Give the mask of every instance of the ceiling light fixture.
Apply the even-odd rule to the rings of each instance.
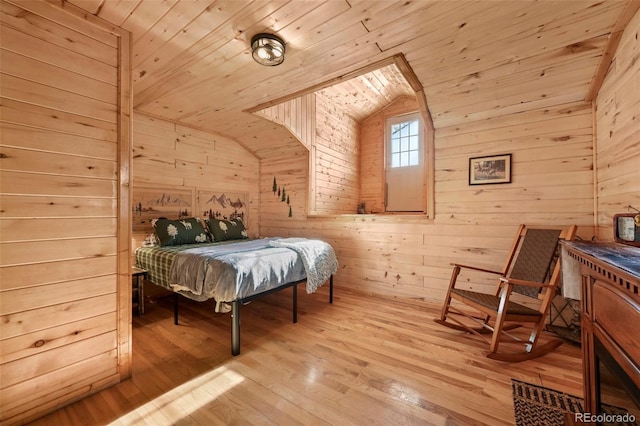
[[[280,64],[284,61],[285,45],[284,41],[275,35],[265,33],[261,33],[252,37],[251,44],[252,57],[259,64],[267,66],[275,66]]]

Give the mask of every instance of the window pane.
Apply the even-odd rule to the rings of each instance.
[[[421,165],[423,161],[421,156],[422,152],[422,144],[421,137],[423,129],[420,125],[420,120],[413,117],[409,118],[405,117],[405,121],[392,123],[388,123],[387,129],[391,131],[387,154],[390,156],[388,166],[390,168],[398,168]]]
[[[410,151],[409,154],[409,165],[414,166],[414,165],[418,165],[420,164],[419,161],[418,151]]]
[[[410,136],[409,141],[409,149],[412,150],[418,150],[418,137],[417,135],[415,136]]]
[[[399,139],[392,139],[392,144],[391,151],[392,153],[396,153],[400,151],[400,144]]]
[[[400,154],[392,154],[392,162],[391,167],[400,167]]]
[[[407,122],[403,122],[405,123],[401,123],[401,127],[400,136],[405,137],[409,135],[409,127]]]

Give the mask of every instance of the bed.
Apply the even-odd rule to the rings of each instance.
[[[329,281],[329,302],[333,303],[333,276],[337,271],[338,264],[332,246],[321,240],[301,238],[270,238],[250,239],[245,238],[225,241],[143,247],[136,249],[136,266],[148,271],[148,281],[174,292],[174,323],[178,324],[179,295],[198,301],[215,300],[217,311],[225,311],[224,307],[230,305],[232,318],[231,351],[234,356],[240,354],[240,311],[243,304],[260,297],[289,287],[293,287],[293,323],[297,322],[297,286],[304,282],[307,293],[313,292]]]

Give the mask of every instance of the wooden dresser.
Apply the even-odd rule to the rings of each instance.
[[[584,391],[585,401],[585,412],[593,414],[601,413],[603,408],[601,404],[613,405],[625,408],[636,415],[637,420],[640,411],[640,248],[614,243],[605,243],[574,241],[562,242],[570,257],[578,261],[580,266],[581,292],[581,314]]]

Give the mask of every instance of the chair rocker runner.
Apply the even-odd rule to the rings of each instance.
[[[512,362],[518,362],[538,357],[553,350],[562,344],[562,340],[554,339],[543,345],[538,344],[539,338],[545,325],[545,319],[560,280],[560,262],[557,256],[558,239],[570,240],[574,238],[577,228],[574,224],[565,228],[550,227],[543,229],[520,225],[503,270],[497,271],[454,263],[449,286],[440,318],[434,320],[438,323],[457,330],[473,333],[490,344],[488,358]],[[466,270],[496,275],[499,279],[495,295],[456,288],[456,282],[461,271]],[[512,293],[518,293],[539,301],[539,307],[535,309],[515,302],[511,299]],[[508,331],[521,326],[521,323],[529,323],[533,327],[528,340],[521,339]],[[524,349],[518,352],[507,353],[497,352],[500,342],[524,344]],[[478,316],[450,305],[453,300],[463,303],[467,307],[479,312]],[[502,342],[503,337],[508,337],[512,340]],[[467,325],[473,321],[478,327]],[[461,321],[461,316],[467,319],[466,323]],[[491,334],[490,339],[483,335]]]

